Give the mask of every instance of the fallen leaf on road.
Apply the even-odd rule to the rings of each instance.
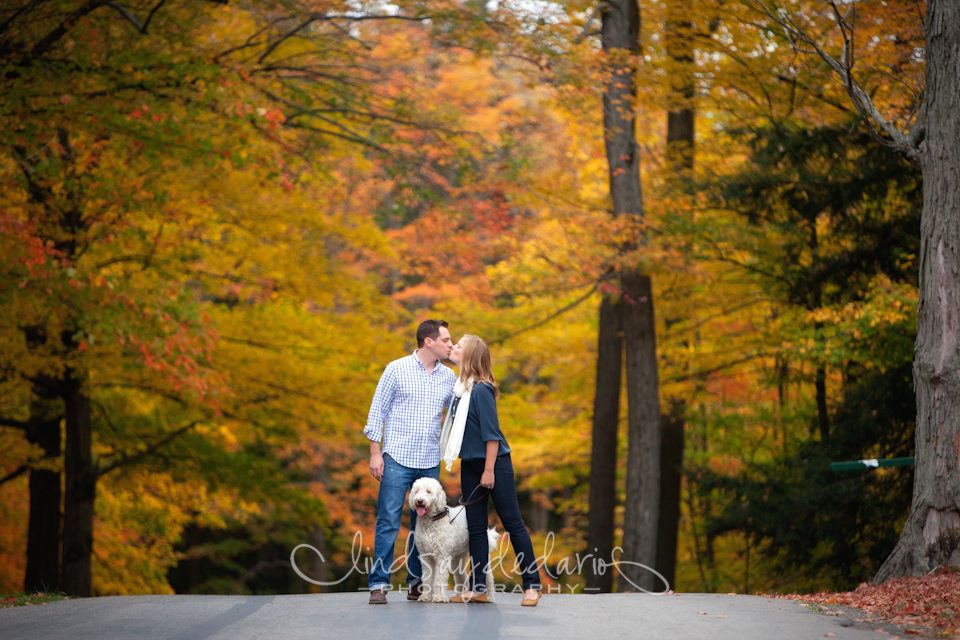
[[[727,593],[727,595],[732,596],[738,595],[735,593],[730,592],[732,593]]]
[[[889,634],[890,633],[882,629],[875,629],[874,632],[884,634]]]
[[[836,637],[835,634],[831,633],[828,633],[824,634],[824,637]]]
[[[707,615],[706,612],[699,611],[701,612],[697,612],[698,614],[703,615]]]
[[[718,615],[717,618],[727,618],[727,616],[723,615]]]

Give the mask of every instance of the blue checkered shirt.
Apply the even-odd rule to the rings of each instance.
[[[389,363],[380,379],[373,399],[364,433],[369,440],[383,443],[382,453],[390,455],[397,463],[410,468],[427,469],[437,466],[440,461],[440,438],[443,410],[452,398],[456,377],[453,371],[438,361],[432,373],[428,375],[415,350],[411,355]]]

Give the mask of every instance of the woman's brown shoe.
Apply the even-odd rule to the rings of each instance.
[[[542,592],[538,590],[535,598],[531,598],[525,597],[524,598],[521,603],[522,606],[535,606],[537,605],[542,594]]]
[[[487,595],[486,592],[478,594],[475,593],[468,598],[464,599],[462,595],[457,595],[450,599],[450,602],[455,603],[488,603]]]

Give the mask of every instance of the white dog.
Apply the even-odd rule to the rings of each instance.
[[[421,478],[414,483],[409,496],[409,506],[418,513],[414,539],[423,567],[423,593],[417,600],[425,602],[450,602],[446,594],[450,574],[454,574],[454,590],[457,595],[466,591],[468,582],[467,563],[469,556],[469,533],[463,506],[448,508],[446,495],[440,483],[432,478]],[[492,570],[486,574],[487,601],[494,602],[494,589]],[[500,536],[493,527],[487,531],[490,552],[497,547]]]

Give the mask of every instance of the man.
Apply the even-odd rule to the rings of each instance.
[[[419,325],[417,332],[417,349],[411,355],[389,363],[379,381],[372,403],[364,433],[370,441],[370,472],[380,484],[377,505],[377,520],[374,547],[374,565],[368,577],[371,604],[386,604],[386,593],[389,589],[395,542],[398,534],[407,491],[416,480],[423,477],[439,479],[440,449],[439,444],[443,410],[451,398],[455,381],[455,373],[439,361],[449,356],[453,346],[446,321],[427,320]],[[416,600],[421,593],[421,564],[414,544],[407,561],[408,600]],[[410,510],[411,533],[416,529],[416,512]]]

